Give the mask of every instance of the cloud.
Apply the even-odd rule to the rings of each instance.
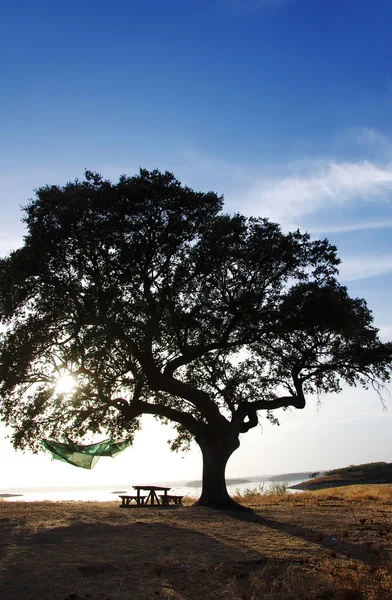
[[[309,164],[306,174],[292,174],[273,179],[261,178],[255,187],[249,191],[246,211],[269,217],[280,222],[298,222],[301,217],[307,216],[325,208],[337,208],[360,201],[364,202],[387,201],[392,189],[392,162],[385,164],[378,164],[368,161],[354,162],[319,161]]]
[[[366,222],[350,224],[351,223],[340,225],[325,225],[313,226],[307,227],[308,232],[312,234],[331,233],[341,233],[368,230],[383,229],[392,227],[392,220],[386,220],[384,221]]]
[[[344,259],[339,267],[340,274],[339,279],[344,282],[352,281],[379,275],[383,275],[392,272],[392,255],[377,256],[365,255],[359,255]]]
[[[23,242],[23,236],[24,232],[21,226],[20,231],[16,232],[14,227],[14,234],[5,233],[0,231],[0,257],[4,257],[10,253],[13,250],[20,247]]]
[[[348,140],[368,149],[372,150],[376,150],[378,154],[386,153],[390,156],[392,152],[392,140],[387,136],[375,129],[364,127],[359,127],[351,129],[345,131],[345,135]]]
[[[387,342],[392,340],[392,325],[386,325],[384,326],[380,326],[379,329],[379,335],[380,339],[384,342]]]

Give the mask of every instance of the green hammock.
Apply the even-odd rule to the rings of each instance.
[[[111,438],[95,444],[87,445],[80,445],[76,444],[67,437],[67,443],[63,443],[52,440],[42,440],[42,444],[47,450],[51,452],[54,459],[66,462],[77,467],[88,469],[92,469],[97,463],[101,456],[106,456],[114,458],[124,450],[132,443],[129,439],[118,443],[113,443]]]

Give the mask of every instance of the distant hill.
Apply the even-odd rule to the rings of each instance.
[[[316,477],[320,475],[320,471],[316,472],[312,472],[306,471],[308,472],[289,473],[270,476],[265,479],[268,481],[289,481],[298,480],[311,479]]]
[[[343,468],[327,471],[322,477],[318,477],[310,481],[306,481],[290,487],[296,489],[308,490],[351,485],[358,484],[379,484],[392,483],[392,463],[380,462],[375,463],[369,463],[358,465],[352,465]]]
[[[357,465],[351,465],[347,467],[326,471],[324,475],[329,476],[349,478],[355,479],[359,477],[371,475],[373,477],[379,477],[392,476],[392,463],[380,462],[375,462],[373,463],[368,463]]]

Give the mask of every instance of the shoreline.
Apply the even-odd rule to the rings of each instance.
[[[305,491],[319,490],[331,488],[352,486],[355,485],[392,485],[392,483],[384,480],[335,480],[315,481],[307,481],[296,484],[289,487],[288,489],[295,489]]]
[[[0,499],[4,498],[21,497],[23,496],[23,494],[15,493],[1,493],[0,495]]]

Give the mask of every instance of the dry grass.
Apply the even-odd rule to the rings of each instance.
[[[298,494],[284,494],[280,492],[278,494],[260,493],[256,487],[253,494],[249,489],[246,494],[240,494],[234,497],[236,500],[248,506],[258,505],[259,506],[286,502],[290,504],[312,504],[325,501],[338,500],[349,502],[365,502],[370,501],[388,505],[392,503],[392,485],[389,484],[385,485],[352,485],[344,487],[329,488],[311,491],[305,491]]]
[[[90,598],[94,600],[149,600],[153,598],[178,600],[392,600],[391,554],[392,548],[392,486],[352,486],[294,495],[261,496],[256,494],[245,501],[254,508],[252,513],[219,512],[200,507],[138,508],[120,510],[117,503],[80,503],[76,502],[46,503],[0,502],[0,600],[57,600]]]

